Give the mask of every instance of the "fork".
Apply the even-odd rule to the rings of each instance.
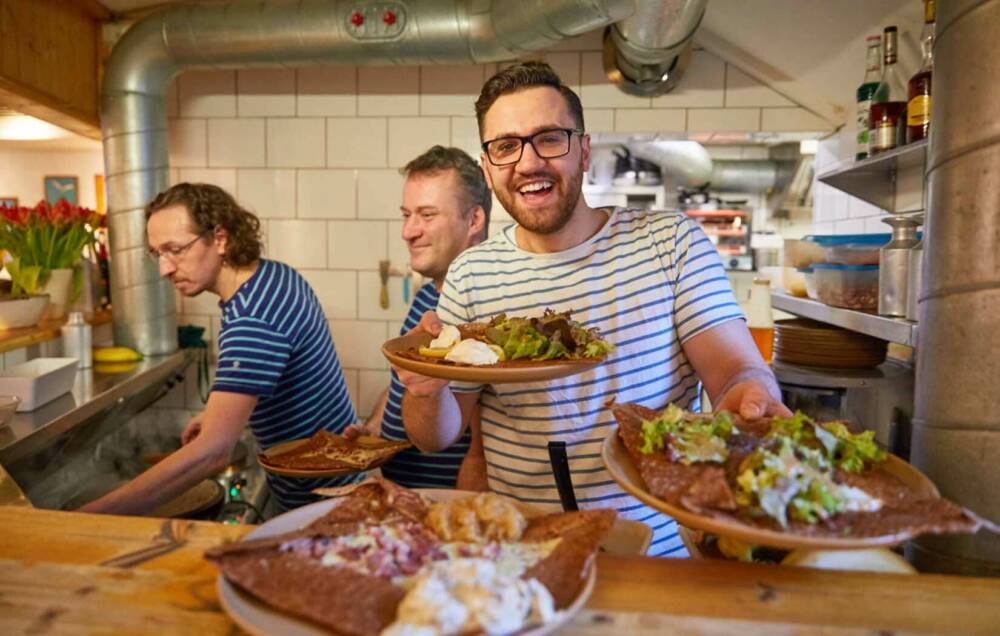
[[[149,546],[108,559],[99,564],[103,566],[110,567],[128,568],[169,553],[187,544],[186,536],[188,525],[186,521],[174,519],[165,519],[161,525],[159,534],[154,538],[154,545]]]

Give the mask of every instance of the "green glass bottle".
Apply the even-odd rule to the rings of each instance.
[[[872,98],[879,84],[881,72],[881,35],[873,35],[866,38],[867,53],[866,58],[866,70],[863,83],[858,87],[856,94],[857,135],[856,152],[856,159],[861,160],[867,158],[869,150],[870,132],[870,108]]]

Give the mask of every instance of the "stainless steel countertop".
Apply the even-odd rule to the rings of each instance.
[[[166,383],[171,377],[182,373],[193,359],[187,351],[182,350],[173,354],[158,356],[150,356],[139,362],[134,369],[117,374],[98,373],[91,369],[77,371],[72,391],[30,412],[17,413],[9,424],[0,428],[0,463],[8,464],[39,451],[52,443],[54,439],[103,411],[125,402],[127,398],[157,383]]]

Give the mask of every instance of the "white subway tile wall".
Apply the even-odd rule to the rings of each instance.
[[[241,202],[265,220],[266,256],[297,267],[315,288],[331,326],[350,391],[361,416],[367,415],[388,379],[387,364],[378,350],[382,342],[397,333],[407,309],[399,276],[389,279],[389,309],[379,307],[378,261],[388,258],[396,270],[406,272],[408,255],[400,236],[400,167],[433,144],[455,145],[479,158],[479,137],[473,106],[483,81],[498,68],[498,64],[401,67],[336,66],[296,69],[194,72],[182,74],[168,93],[171,179],[212,182],[236,194]],[[627,95],[606,81],[601,60],[601,34],[596,32],[565,42],[543,56],[582,97],[588,131],[599,132],[799,130],[809,125],[819,132],[833,127],[704,50],[694,51],[688,70],[673,93],[652,99]],[[180,322],[206,326],[212,339],[218,336],[218,308],[214,297],[206,296],[179,302]],[[189,386],[166,397],[161,407],[199,409],[197,390]],[[494,234],[511,220],[495,200],[490,229]],[[848,218],[846,202],[837,220],[816,218],[816,226]],[[837,198],[817,186],[817,197]]]
[[[817,181],[814,184],[814,201],[812,231],[817,234],[852,234],[889,233],[891,228],[881,220],[890,212]],[[894,211],[902,213],[920,212],[924,209],[926,197],[926,184],[922,166],[917,165],[902,171],[897,175]],[[817,175],[831,169],[840,162],[852,160],[856,152],[854,126],[845,126],[838,133],[820,141],[816,154],[815,171]],[[780,111],[797,109],[774,109]]]

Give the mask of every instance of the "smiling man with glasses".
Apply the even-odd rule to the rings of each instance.
[[[212,390],[203,412],[189,421],[181,436],[182,447],[128,484],[83,507],[84,511],[123,514],[145,514],[223,469],[248,423],[262,450],[286,441],[310,437],[322,428],[339,434],[356,418],[325,317],[317,297],[303,277],[286,264],[261,258],[260,221],[215,185],[181,183],[158,195],[146,208],[148,255],[157,263],[160,275],[169,280],[183,296],[192,297],[207,291],[218,296],[222,312],[218,363]],[[268,474],[268,482],[279,509],[292,508],[316,500],[311,493],[316,487],[345,485],[359,478],[295,479]]]
[[[752,419],[767,414],[785,414],[774,377],[757,352],[713,245],[695,223],[678,213],[590,207],[582,196],[583,176],[589,166],[590,146],[579,98],[547,64],[530,62],[504,69],[487,81],[475,106],[483,148],[480,163],[494,194],[517,224],[459,255],[447,273],[436,314],[428,311],[417,328],[437,334],[443,324],[484,321],[498,314],[540,316],[544,310],[569,311],[587,327],[597,327],[617,348],[605,364],[576,376],[545,382],[486,385],[443,381],[398,371],[404,387],[403,418],[409,436],[420,449],[433,451],[448,445],[472,425],[474,436],[481,434],[490,489],[514,498],[556,508],[561,504],[547,454],[547,441],[565,441],[577,500],[583,508],[613,507],[624,517],[645,522],[654,530],[650,555],[685,555],[675,522],[626,494],[611,478],[600,459],[600,445],[615,423],[607,401],[635,402],[657,409],[672,403],[697,411],[702,383],[715,405]]]

